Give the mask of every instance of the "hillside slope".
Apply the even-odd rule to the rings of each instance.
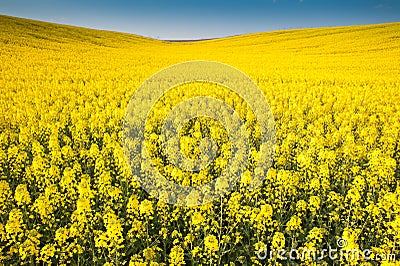
[[[298,250],[337,248],[338,239],[346,240],[346,249],[370,249],[375,254],[399,254],[400,203],[400,23],[269,32],[194,42],[166,42],[123,33],[94,30],[15,18],[0,15],[0,264],[13,265],[53,264],[58,265],[178,265],[242,265],[265,264],[255,255],[264,247],[289,250],[295,246]],[[246,185],[252,180],[251,167],[246,169],[234,191],[209,204],[198,207],[184,207],[165,204],[142,190],[126,164],[122,142],[122,127],[128,101],[143,81],[165,67],[188,60],[211,60],[223,62],[238,68],[253,79],[265,95],[275,119],[277,141],[273,164],[261,187],[251,192]],[[227,88],[213,84],[201,83],[178,86],[159,101],[152,122],[146,121],[151,143],[147,148],[156,150],[160,140],[157,122],[178,102],[195,94],[198,87],[206,95],[218,95],[242,113],[257,144],[256,120],[243,102],[232,104],[237,98]],[[204,181],[205,174],[182,174],[170,165],[156,151],[154,163],[172,178],[185,182]],[[181,144],[189,155],[194,152],[203,124],[198,121],[187,128]],[[229,154],[228,134],[219,134],[217,129],[215,135],[221,135],[225,142],[217,170],[221,171]],[[360,260],[343,257],[342,264],[359,265]],[[314,262],[304,257],[292,263],[307,265]],[[260,147],[252,147],[250,158],[256,160]],[[336,263],[325,256],[319,264],[330,265]],[[145,175],[149,172],[138,161],[137,166]],[[214,179],[216,171],[210,171]]]
[[[127,34],[101,30],[96,30],[65,25],[32,20],[0,15],[1,40],[7,40],[12,43],[37,43],[43,41],[65,44],[72,43],[82,43],[100,46],[122,47],[127,44],[133,44],[138,42],[143,43],[156,41],[152,39],[131,34]],[[11,32],[12,36],[9,35]]]

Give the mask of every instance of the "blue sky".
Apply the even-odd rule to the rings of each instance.
[[[144,0],[140,1],[116,0],[0,0],[0,14],[22,17],[86,27],[133,33],[160,39],[195,39],[220,37],[245,33],[296,28],[347,25],[368,24],[400,21],[400,0],[239,0],[224,1],[218,0]]]

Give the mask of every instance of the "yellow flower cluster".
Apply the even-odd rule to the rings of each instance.
[[[338,238],[346,239],[349,249],[372,249],[371,258],[378,253],[400,253],[400,76],[399,23],[366,26],[311,29],[255,34],[195,42],[165,42],[132,35],[70,27],[0,16],[0,109],[0,265],[39,264],[70,265],[259,265],[263,262],[257,259],[257,251],[265,245],[275,248],[322,249],[329,245],[335,247]],[[232,191],[213,202],[195,207],[169,205],[147,194],[140,186],[127,165],[122,144],[122,123],[128,102],[134,91],[145,79],[157,71],[172,64],[196,59],[220,61],[238,68],[252,78],[265,94],[275,118],[277,141],[273,165],[260,188],[250,191],[247,186],[253,179],[253,167],[246,168]],[[198,83],[179,86],[169,91],[153,107],[146,125],[147,149],[152,152],[151,160],[167,178],[183,185],[200,185],[214,179],[228,166],[231,153],[229,134],[221,125],[205,118],[193,119],[183,126],[177,144],[190,160],[201,156],[202,139],[207,137],[216,143],[216,160],[203,170],[189,174],[168,163],[167,156],[175,156],[161,149],[160,125],[171,109],[183,100],[205,94],[226,102],[238,112],[250,136],[249,163],[257,163],[259,133],[254,115],[237,95],[220,86]],[[341,263],[371,265],[362,259],[341,261]],[[229,183],[221,179],[216,185],[222,191]],[[195,202],[200,195],[193,194],[187,199]],[[313,262],[306,258],[299,264],[307,265]],[[233,169],[239,170],[242,165],[234,163]],[[325,257],[321,263],[332,265]],[[395,265],[385,261],[382,265]]]

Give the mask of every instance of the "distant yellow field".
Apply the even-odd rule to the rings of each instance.
[[[252,265],[289,263],[275,256],[264,260],[257,257],[259,249],[314,250],[318,252],[328,247],[338,248],[338,240],[345,240],[344,250],[371,251],[368,260],[362,256],[338,259],[335,263],[370,266],[375,259],[383,265],[398,265],[387,260],[400,257],[400,23],[360,26],[293,30],[251,34],[219,39],[191,42],[168,42],[127,34],[94,30],[0,16],[0,265],[38,264],[127,265]],[[122,122],[128,102],[137,87],[152,74],[168,66],[189,60],[212,60],[228,64],[239,69],[252,78],[263,91],[275,117],[277,140],[275,159],[263,185],[255,191],[249,193],[242,184],[219,200],[199,207],[182,207],[166,204],[149,196],[134,180],[124,158],[121,137]],[[326,256],[317,261],[303,255],[293,262],[300,265],[333,264]],[[186,139],[189,151],[196,141],[192,135]]]

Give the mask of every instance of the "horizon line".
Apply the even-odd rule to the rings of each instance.
[[[287,31],[291,31],[313,29],[318,29],[341,28],[345,27],[368,26],[376,25],[393,24],[400,23],[400,21],[393,21],[378,23],[367,23],[339,25],[320,26],[302,27],[292,27],[272,30],[262,31],[248,32],[222,36],[212,37],[208,38],[208,37],[196,39],[163,39],[157,38],[153,36],[148,36],[131,32],[120,31],[112,29],[104,29],[92,27],[87,27],[80,25],[69,24],[65,24],[58,22],[46,21],[33,18],[21,17],[0,13],[0,16],[19,19],[27,20],[37,22],[53,24],[61,26],[73,27],[77,28],[93,30],[98,31],[104,31],[114,33],[133,35],[141,37],[158,41],[169,42],[197,42],[215,40],[248,35],[265,33],[269,33]]]

